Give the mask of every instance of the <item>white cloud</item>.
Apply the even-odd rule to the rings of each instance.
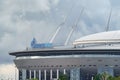
[[[4,6],[3,4],[4,8],[9,9],[7,10],[12,12],[13,11],[25,10],[26,11],[45,11],[50,9],[50,5],[49,0],[5,0],[4,2]]]
[[[4,79],[7,80],[7,79],[12,79],[12,80],[15,80],[15,73],[16,73],[16,76],[18,73],[17,73],[17,69],[16,69],[14,64],[2,64],[0,65],[0,79]],[[17,76],[16,77],[17,77]],[[17,79],[17,78],[16,78]]]
[[[51,0],[54,5],[57,5],[59,2],[59,0]]]

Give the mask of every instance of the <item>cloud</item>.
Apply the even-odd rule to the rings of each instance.
[[[76,39],[86,35],[104,31],[106,26],[109,14],[111,7],[113,10],[110,25],[110,30],[115,30],[120,29],[119,25],[120,25],[119,20],[120,22],[120,6],[118,5],[120,1],[116,0],[76,0],[78,1],[70,0],[0,0],[0,53],[0,64],[8,63],[12,63],[14,57],[9,56],[8,53],[14,51],[24,50],[26,47],[30,47],[30,43],[33,37],[36,37],[38,42],[49,42],[50,39],[56,30],[59,24],[63,22],[66,16],[67,17],[64,25],[63,25],[60,31],[55,39],[53,43],[56,44],[61,44],[63,45],[70,31],[75,24],[75,23],[80,15],[81,10],[84,6],[84,11],[81,16],[80,19],[77,24],[77,27],[74,32],[69,42],[70,45],[75,39]],[[3,74],[5,74],[5,68],[9,68],[10,67],[14,73],[13,69],[14,70],[12,66],[8,65],[0,65],[0,73],[2,69]]]
[[[31,18],[33,20],[25,19],[25,17],[31,13],[35,13],[36,14],[40,13],[40,14],[45,12],[49,12],[50,8],[50,1],[48,0],[34,0],[36,1],[30,0],[4,0],[6,1],[2,0],[0,1],[1,5],[0,10],[1,11],[0,16],[0,48],[1,54],[0,59],[1,57],[0,63],[7,63],[12,62],[12,60],[10,56],[9,57],[8,52],[13,51],[26,49],[24,48],[29,46],[30,42],[34,36],[37,37],[39,37],[41,35],[45,34],[44,36],[46,36],[46,38],[42,40],[43,41],[48,39],[48,34],[46,34],[47,33],[51,32],[53,28],[50,27],[54,26],[54,23],[49,23],[46,21],[41,19],[37,20],[35,20]],[[58,1],[59,0],[55,0],[51,2],[55,5],[57,5]],[[47,28],[50,30],[45,33],[46,28]],[[37,39],[41,41],[42,37],[40,37],[40,39]],[[34,16],[36,15],[32,14],[33,17],[36,17]],[[32,16],[27,16],[30,17]],[[38,14],[37,16],[39,16]]]
[[[50,6],[49,0],[34,0],[36,1],[30,0],[10,0],[12,1],[7,0],[5,1],[4,2],[3,7],[5,8],[9,8],[8,11],[12,11],[10,12],[14,11],[12,12],[22,10],[35,12],[38,11],[46,11],[50,9],[49,4]]]
[[[120,7],[120,5],[119,7],[120,1],[118,0],[110,0],[110,2],[113,8],[117,8]]]
[[[30,47],[30,43],[33,37],[36,37],[39,43],[42,42],[49,42],[50,39],[56,30],[56,29],[61,22],[63,22],[65,17],[67,17],[65,24],[61,29],[54,41],[55,44],[61,44],[63,45],[72,27],[73,26],[74,26],[76,21],[77,21],[80,14],[82,8],[84,7],[84,11],[79,20],[77,28],[73,34],[69,43],[71,43],[76,39],[86,35],[98,32],[104,31],[105,27],[107,23],[108,16],[111,8],[116,2],[112,3],[114,2],[107,0],[89,0],[91,1],[85,0],[76,1],[70,0],[1,0],[0,3],[0,48],[1,54],[0,58],[2,59],[0,62],[1,63],[6,63],[12,61],[12,59],[8,54],[9,51],[23,50],[24,49],[27,47]],[[110,25],[111,26],[110,30],[120,29],[119,28],[119,19],[120,17],[118,8],[114,8]],[[117,27],[112,27],[112,26],[116,26]]]
[[[15,73],[17,75],[18,73],[17,74],[17,69],[16,69],[14,64],[3,64],[1,65],[0,66],[0,73],[1,71],[0,75],[0,79],[7,79],[5,80],[9,79],[13,79],[14,80],[15,78]],[[16,77],[17,77],[17,76],[16,76]]]

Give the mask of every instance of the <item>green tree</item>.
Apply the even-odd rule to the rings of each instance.
[[[94,80],[101,80],[101,76],[102,75],[98,74],[94,76]]]
[[[94,80],[114,80],[113,77],[108,74],[108,73],[105,72],[101,74],[96,74],[98,75],[94,76]]]
[[[36,78],[31,78],[33,79],[29,79],[32,80],[39,80]]]
[[[114,80],[114,77],[110,76],[109,76],[108,80]]]
[[[101,80],[109,80],[110,75],[107,73],[105,72],[101,74]]]
[[[112,77],[114,78],[111,80],[120,80],[120,76],[116,77]]]
[[[68,80],[68,76],[65,74],[61,74],[63,75],[60,75],[58,80]]]

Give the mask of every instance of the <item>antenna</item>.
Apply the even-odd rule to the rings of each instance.
[[[69,34],[66,40],[64,45],[67,45],[75,29],[76,28],[81,16],[84,10],[84,8],[82,8],[82,9],[77,21],[76,21],[75,25],[72,26],[72,29]]]
[[[111,17],[112,13],[112,9],[111,8],[110,13],[108,19],[106,30],[106,32],[109,30]]]

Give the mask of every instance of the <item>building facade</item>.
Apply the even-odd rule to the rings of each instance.
[[[19,71],[19,80],[24,80],[29,79],[36,78],[39,80],[58,80],[61,75],[66,74],[69,80],[92,80],[93,78],[96,74],[100,74],[104,72],[106,72],[112,76],[120,76],[120,44],[119,46],[120,40],[118,39],[120,39],[118,35],[120,35],[120,31],[112,31],[108,32],[105,32],[86,36],[77,40],[73,43],[73,47],[65,48],[53,47],[45,48],[45,47],[42,43],[42,49],[37,48],[33,49],[28,49],[24,51],[13,52],[9,54],[16,57],[14,60],[15,64]]]

